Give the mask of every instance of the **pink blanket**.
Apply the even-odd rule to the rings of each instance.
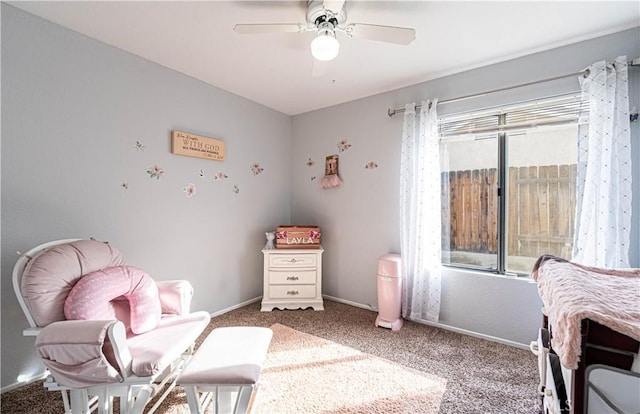
[[[640,341],[640,269],[606,269],[587,267],[554,256],[542,256],[534,266],[532,277],[537,282],[539,294],[544,305],[544,312],[548,317],[552,332],[551,345],[560,358],[562,365],[571,369],[577,369],[581,351],[581,320],[590,319],[620,333]]]

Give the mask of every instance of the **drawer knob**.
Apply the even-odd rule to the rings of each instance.
[[[287,261],[290,263],[296,263],[299,261],[295,258],[291,258],[291,259]]]
[[[288,292],[287,290],[287,295],[297,295],[300,293],[296,290],[289,290]]]
[[[297,276],[289,276],[288,275],[287,280],[291,280],[295,281],[299,280],[299,277]]]

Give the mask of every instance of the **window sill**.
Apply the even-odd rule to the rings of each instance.
[[[446,264],[443,263],[442,265],[444,269],[464,273],[468,273],[476,275],[495,277],[502,278],[502,279],[519,280],[531,283],[535,283],[530,274],[504,273],[499,273],[496,271],[484,268],[478,267],[469,266],[465,266]]]

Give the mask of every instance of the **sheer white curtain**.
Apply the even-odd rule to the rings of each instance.
[[[437,130],[437,116],[436,111],[437,99],[429,102],[422,102],[420,114],[416,114],[415,103],[405,106],[402,142],[400,197],[400,228],[403,284],[402,307],[402,315],[407,318],[438,322],[440,307],[441,268],[441,222],[439,140]]]
[[[630,122],[629,118],[628,75],[626,57],[618,57],[613,63],[597,62],[588,67],[589,75],[585,78],[581,76],[582,99],[589,101],[589,110],[588,119],[581,119],[578,142],[576,215],[573,255],[573,260],[586,265],[614,268],[629,267],[629,247],[631,227],[631,173]]]

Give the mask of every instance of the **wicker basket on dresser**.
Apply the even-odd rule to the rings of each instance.
[[[321,247],[317,249],[263,249],[264,261],[264,287],[261,311],[270,311],[275,308],[284,309],[304,309],[310,307],[317,311],[324,310],[322,294],[322,254],[324,250]]]

